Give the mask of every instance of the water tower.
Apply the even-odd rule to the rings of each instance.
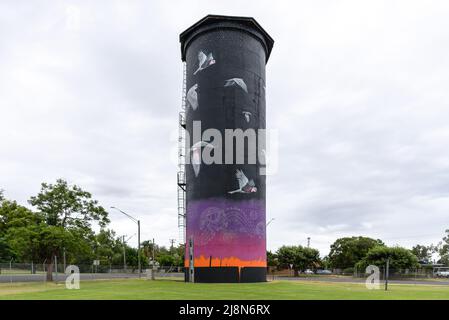
[[[184,64],[183,109],[180,114],[180,128],[179,151],[180,163],[178,175],[178,198],[179,222],[186,245],[186,281],[205,282],[253,282],[266,281],[266,229],[265,178],[260,157],[265,151],[259,142],[263,139],[266,122],[265,114],[265,93],[266,89],[265,66],[269,58],[274,41],[255,19],[247,17],[208,15],[180,34],[182,60]],[[243,134],[244,159],[239,158],[238,135],[232,136],[233,147],[225,151],[226,139],[229,135],[230,129]],[[216,157],[221,157],[222,162],[206,163],[202,157],[205,152]],[[211,129],[221,134],[222,140],[220,145],[216,136],[205,135]],[[256,139],[256,148],[249,147]],[[229,154],[229,150],[233,152],[230,158],[226,158]],[[257,162],[252,161],[256,154]]]

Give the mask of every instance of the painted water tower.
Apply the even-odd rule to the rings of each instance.
[[[260,143],[265,134],[261,129],[265,129],[265,92],[266,88],[265,69],[274,41],[255,19],[247,17],[208,15],[180,34],[182,60],[185,64],[184,101],[185,112],[181,112],[181,124],[185,131],[185,154],[187,161],[178,174],[178,185],[182,185],[185,192],[185,214],[180,218],[185,220],[186,269],[190,268],[194,273],[186,272],[186,281],[194,278],[195,282],[247,282],[266,281],[266,230],[265,177],[260,160],[265,151]],[[243,144],[238,144],[243,132]],[[209,155],[209,162],[204,159],[205,154]]]

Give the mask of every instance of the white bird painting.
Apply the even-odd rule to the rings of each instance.
[[[198,54],[199,66],[197,70],[192,74],[195,75],[200,71],[203,70],[212,65],[216,63],[212,53],[210,53],[207,55],[202,51],[201,50]]]
[[[247,111],[243,111],[242,113],[244,116],[247,123],[249,123],[251,119],[252,113]]]
[[[194,111],[198,108],[198,94],[197,92],[198,84],[195,84],[188,90],[187,95],[187,101],[188,105],[190,105]]]
[[[239,87],[247,93],[248,93],[247,85],[246,84],[243,79],[239,78],[230,78],[232,79],[225,80],[225,82],[224,87],[237,86]]]
[[[201,157],[202,149],[203,147],[212,148],[213,150],[214,146],[213,145],[207,142],[203,141],[199,141],[192,146],[190,150],[192,154],[192,165],[195,175],[195,177],[198,177],[200,171],[201,161]]]
[[[228,191],[229,194],[240,193],[253,193],[257,192],[257,188],[254,183],[253,179],[249,180],[248,179],[242,170],[237,169],[235,175],[238,181],[239,185],[239,189],[234,190],[232,191]]]

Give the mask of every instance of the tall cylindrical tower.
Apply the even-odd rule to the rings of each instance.
[[[185,167],[186,183],[186,268],[193,265],[195,282],[245,282],[266,281],[266,229],[264,160],[265,116],[265,65],[268,60],[274,41],[253,18],[208,15],[182,33],[180,37],[182,58],[186,63],[186,153],[188,162]]]

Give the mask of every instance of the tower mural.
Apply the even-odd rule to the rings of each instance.
[[[189,160],[185,167],[186,213],[186,242],[194,244],[192,252],[186,244],[185,267],[190,266],[189,251],[194,253],[192,258],[196,282],[243,282],[266,281],[266,228],[265,177],[260,159],[266,154],[259,140],[264,139],[265,120],[265,69],[274,41],[253,18],[208,15],[180,35],[182,60],[186,62],[185,104],[186,154]],[[231,135],[239,130],[243,135],[243,154],[239,148],[238,137]],[[205,154],[218,161],[208,163],[204,158]],[[245,134],[252,130],[256,135]],[[221,142],[217,137],[217,132],[222,138]],[[253,141],[255,148],[249,147]]]

